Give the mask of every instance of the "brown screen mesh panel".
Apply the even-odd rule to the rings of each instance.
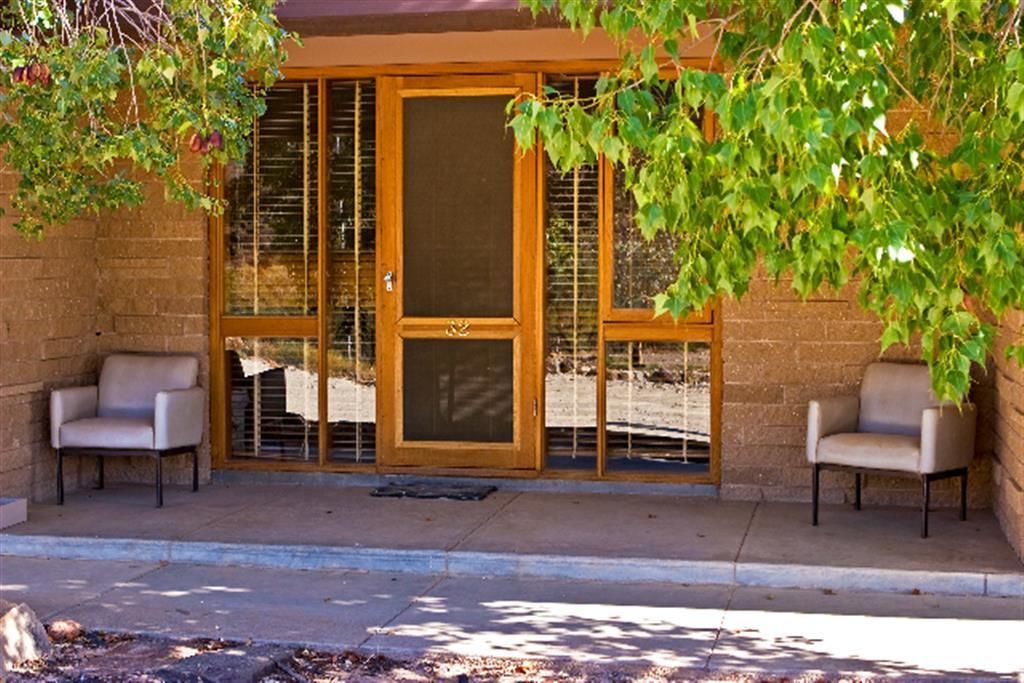
[[[505,126],[508,96],[414,97],[404,100],[403,129],[403,196],[404,312],[405,316],[445,317],[511,317],[513,306],[513,137]]]
[[[546,348],[545,371],[545,412],[546,466],[551,469],[579,469],[596,470],[597,430],[598,249],[600,188],[597,165],[588,165],[562,175],[548,160],[545,165],[545,328]],[[593,96],[595,79],[571,77],[549,78],[545,83],[562,97],[588,98]]]
[[[606,388],[607,441],[606,445],[607,467],[608,471],[627,471],[705,473],[710,469],[711,402],[710,345],[702,342],[635,342],[610,342],[606,344],[607,383]]]
[[[229,380],[229,400],[231,455],[235,458],[255,458],[318,461],[317,344],[315,340],[301,338],[234,337],[225,339]]]
[[[345,462],[372,463],[375,458],[376,371],[375,360],[375,275],[376,231],[375,101],[374,80],[334,82],[329,83],[328,138],[330,267],[329,286],[330,345],[328,351],[328,419],[330,427],[329,460]]]
[[[225,310],[228,315],[315,315],[317,293],[317,83],[305,82],[278,85],[267,92],[267,112],[255,123],[251,151],[244,163],[228,165],[225,175],[226,216]]]
[[[403,433],[405,441],[452,441],[510,443],[513,439],[513,342],[509,340],[474,340],[404,339],[403,344]]]

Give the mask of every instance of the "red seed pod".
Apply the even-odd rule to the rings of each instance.
[[[202,154],[207,154],[210,149],[210,140],[209,136],[202,140],[200,150]]]
[[[32,63],[28,68],[28,78],[30,83],[33,83],[40,79],[42,73],[42,69],[40,64],[36,63]]]
[[[12,78],[14,83],[20,83],[23,81],[25,72],[25,67],[21,66],[17,66],[13,71]]]
[[[190,139],[189,147],[192,152],[196,153],[200,152],[202,145],[202,140],[201,136],[197,133],[193,133]]]
[[[209,142],[211,148],[219,150],[223,148],[223,140],[221,134],[216,130],[210,135]]]

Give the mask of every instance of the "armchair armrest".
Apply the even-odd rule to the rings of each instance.
[[[954,406],[928,408],[923,411],[922,418],[921,447],[921,473],[929,474],[967,467],[975,455],[976,409],[975,404],[965,403],[958,409]]]
[[[98,388],[95,384],[91,386],[72,387],[53,390],[50,396],[50,416],[51,446],[56,449],[61,447],[60,440],[60,429],[63,424],[85,418],[96,417],[98,401]]]
[[[200,386],[187,389],[157,392],[155,400],[154,423],[154,449],[163,450],[179,447],[198,445],[202,440],[205,390]]]
[[[817,448],[819,440],[831,434],[857,431],[859,412],[859,396],[849,396],[809,401],[806,451],[809,462],[814,463],[817,459]]]

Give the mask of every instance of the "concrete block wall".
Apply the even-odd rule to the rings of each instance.
[[[201,385],[209,386],[208,355],[208,224],[205,214],[164,201],[162,183],[147,182],[147,205],[47,229],[42,240],[26,240],[12,229],[16,217],[9,212],[0,220],[0,495],[51,501],[55,495],[55,458],[49,443],[49,393],[53,388],[95,383],[103,357],[115,351],[190,353],[201,360]],[[152,463],[138,458],[108,459],[106,474],[110,481],[152,482]],[[65,459],[65,486],[68,491],[94,482],[96,465],[93,458]],[[163,463],[166,483],[190,482],[190,460],[172,457]],[[0,202],[7,206],[16,181],[14,175],[0,172]],[[200,452],[201,479],[209,480],[209,446],[205,442]]]
[[[807,404],[811,399],[855,394],[866,366],[880,357],[881,324],[857,306],[854,286],[802,302],[784,280],[777,286],[765,276],[758,276],[741,302],[725,301],[722,308],[723,331],[722,496],[730,499],[809,501],[811,473],[805,454]],[[863,495],[865,504],[920,504],[920,484],[916,478],[869,476],[865,478]],[[979,426],[978,454],[969,476],[969,503],[973,506],[988,506],[991,500],[990,429],[984,418]],[[845,473],[825,472],[822,481],[822,499],[827,502],[853,502],[853,477]],[[956,505],[959,491],[955,480],[933,484],[935,505]],[[891,347],[884,356],[886,360],[917,361],[919,357],[915,348]],[[983,377],[974,393],[982,411],[990,396],[989,381]]]
[[[0,204],[8,210],[0,220],[0,495],[45,500],[55,497],[55,458],[49,444],[49,393],[54,388],[94,383],[97,369],[97,328],[96,221],[89,219],[48,229],[42,240],[24,238],[12,228],[17,217],[9,211],[9,200],[17,182],[15,176],[0,169]],[[66,488],[72,490],[94,479],[94,463],[68,461],[65,470]]]
[[[1024,329],[1024,311],[1013,311],[1005,318],[1002,332],[998,340],[991,374],[994,382],[993,429],[993,508],[1008,538],[1024,561],[1024,369],[1005,358],[1004,348],[1015,338],[1020,342],[1020,335]]]

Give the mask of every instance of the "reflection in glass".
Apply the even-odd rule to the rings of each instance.
[[[330,427],[328,460],[371,464],[375,457],[376,376],[375,357],[375,252],[376,248],[375,151],[375,102],[374,81],[331,81],[327,148],[329,159],[328,167],[330,258],[329,296],[330,344],[328,351],[328,419]]]
[[[610,471],[672,472],[709,472],[711,421],[710,344],[701,342],[607,342],[606,349],[607,384],[606,389],[607,440],[606,445],[607,467]]]
[[[225,344],[230,382],[229,396],[231,456],[237,458],[267,458],[318,461],[318,405],[317,344],[315,340],[300,338],[225,338]]]
[[[613,307],[619,309],[644,309],[653,311],[655,295],[662,293],[676,280],[678,269],[674,259],[675,247],[673,238],[669,232],[661,231],[651,240],[646,240],[635,223],[636,202],[631,193],[625,188],[624,173],[617,169],[614,175],[613,254]]]
[[[590,165],[562,174],[548,161],[545,165],[545,266],[546,270],[545,315],[546,354],[545,365],[545,411],[546,467],[550,469],[584,469],[596,472],[597,430],[597,368],[599,177],[597,165]],[[595,79],[571,77],[547,79],[546,84],[562,96],[584,98],[593,96]]]
[[[403,343],[403,438],[407,441],[450,441],[508,443],[513,440],[513,341],[507,340],[404,339]]]
[[[225,308],[228,315],[315,315],[317,294],[317,83],[306,82],[276,86],[266,93],[267,111],[254,125],[251,150],[244,163],[228,165],[225,171],[227,206],[225,216],[226,259],[224,276]]]
[[[612,280],[613,284],[612,305],[615,309],[650,310],[653,316],[654,296],[663,292],[676,281],[679,269],[675,260],[676,238],[664,230],[657,233],[652,240],[646,240],[635,224],[636,203],[632,193],[625,188],[625,172],[620,168],[615,168],[613,175],[613,267]],[[654,96],[660,107],[686,106],[679,102],[677,92],[671,88]],[[697,133],[703,130],[704,120],[702,111],[691,112],[691,119]]]
[[[404,281],[403,292],[404,315],[432,317],[511,317],[513,305],[513,177],[515,156],[512,133],[507,129],[505,110],[509,96],[455,96],[406,98],[403,105],[403,146],[402,231]]]

